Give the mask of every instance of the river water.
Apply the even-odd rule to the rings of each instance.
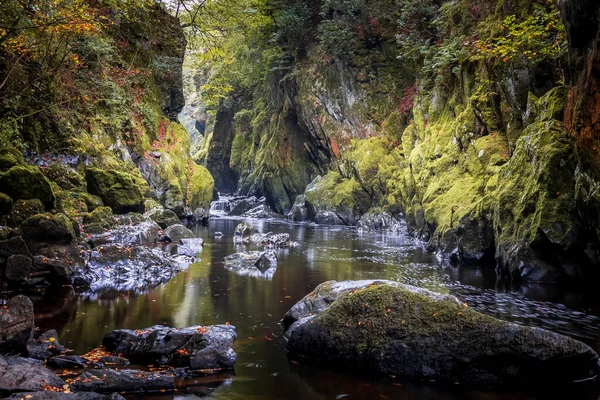
[[[541,327],[580,339],[600,351],[600,301],[593,290],[533,284],[518,286],[497,282],[494,270],[448,266],[407,237],[361,233],[352,228],[296,224],[279,220],[249,220],[262,232],[289,233],[299,246],[278,251],[278,268],[271,276],[240,276],[223,268],[223,257],[238,251],[256,249],[252,246],[233,245],[232,234],[240,219],[214,217],[207,227],[196,227],[196,235],[206,240],[201,261],[191,265],[169,282],[144,294],[106,293],[82,296],[71,294],[54,295],[36,300],[36,323],[42,329],[58,329],[61,343],[74,350],[74,354],[83,354],[98,346],[106,333],[117,328],[142,329],[159,323],[177,327],[230,323],[237,327],[238,338],[234,346],[238,356],[235,372],[182,382],[177,395],[144,397],[167,399],[193,399],[206,396],[216,399],[450,399],[528,399],[541,398],[598,399],[595,387],[553,388],[551,393],[542,391],[498,392],[443,386],[434,382],[411,383],[390,377],[374,378],[361,371],[340,373],[315,365],[299,364],[288,360],[279,321],[290,307],[325,280],[388,279],[456,295],[474,309],[508,320]],[[218,230],[225,235],[221,238],[213,237]]]

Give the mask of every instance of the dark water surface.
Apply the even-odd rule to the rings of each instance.
[[[158,398],[194,399],[205,396],[216,399],[479,399],[530,399],[537,398],[598,399],[596,389],[592,387],[560,388],[536,394],[527,391],[502,393],[468,390],[459,385],[448,387],[431,382],[416,384],[392,378],[370,378],[360,371],[341,373],[313,365],[298,364],[287,359],[279,321],[290,307],[324,281],[356,279],[389,279],[455,295],[477,310],[508,320],[538,326],[583,340],[598,350],[600,346],[600,302],[593,291],[549,285],[528,285],[515,287],[497,282],[494,270],[448,267],[408,238],[360,233],[350,228],[292,224],[282,221],[249,221],[263,232],[289,232],[298,247],[278,251],[278,267],[273,277],[240,276],[223,268],[223,257],[254,246],[233,245],[232,234],[239,220],[222,218],[211,220],[209,227],[197,227],[196,234],[205,240],[202,261],[192,265],[168,283],[143,294],[107,293],[83,296],[69,295],[36,300],[37,325],[44,329],[57,328],[62,343],[79,355],[99,346],[105,333],[118,328],[141,329],[158,323],[176,327],[230,323],[237,327],[238,338],[234,346],[238,356],[235,372],[185,382],[178,394]],[[223,232],[224,238],[213,238],[215,231]]]

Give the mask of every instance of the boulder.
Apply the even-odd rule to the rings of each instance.
[[[170,226],[182,223],[176,213],[171,210],[163,210],[157,209],[146,215],[154,221],[159,225],[161,229],[165,229]]]
[[[144,199],[142,191],[136,183],[134,177],[124,172],[118,171],[108,171],[97,168],[89,168],[86,172],[86,179],[89,193],[100,197],[105,205],[110,206],[115,214],[122,214],[130,212],[144,212]]]
[[[236,362],[236,354],[232,348],[233,343],[236,338],[236,328],[230,325],[196,326],[178,329],[158,325],[145,329],[136,331],[121,329],[108,333],[104,338],[102,343],[108,351],[119,354],[135,363],[142,364],[166,365],[171,367],[184,369],[187,375],[193,375],[207,373],[211,370],[231,370]]]
[[[254,218],[259,219],[274,218],[279,215],[273,212],[266,204],[262,204],[242,213],[242,216],[246,218]]]
[[[287,218],[293,221],[298,221],[302,222],[314,220],[315,216],[315,212],[313,207],[307,200],[305,195],[298,195],[291,209],[287,214]]]
[[[158,372],[150,372],[138,370],[123,370],[101,369],[97,369],[84,372],[75,379],[71,386],[72,389],[79,392],[88,392],[111,393],[115,392],[124,393],[173,392],[175,389],[175,381],[172,373]]]
[[[5,275],[8,280],[15,282],[19,282],[25,279],[29,274],[32,268],[32,259],[28,257],[21,255],[13,255],[7,258],[6,264]]]
[[[183,239],[190,238],[194,238],[194,233],[184,226],[180,224],[176,224],[167,228],[164,232],[164,234],[161,239],[163,241],[167,241],[175,243],[179,242]]]
[[[66,351],[66,348],[59,343],[58,334],[56,330],[51,330],[44,333],[35,341],[28,343],[27,348],[28,356],[29,358],[43,361],[47,360]]]
[[[0,174],[0,186],[5,194],[9,195],[14,201],[18,200],[39,199],[48,211],[54,208],[55,196],[51,188],[50,182],[43,174],[38,167],[19,165],[11,168],[7,171]]]
[[[31,258],[33,257],[27,245],[21,236],[17,236],[12,238],[0,241],[0,258],[7,258],[13,255],[22,255]]]
[[[371,209],[370,211],[362,216],[358,222],[358,229],[369,232],[382,232],[396,234],[403,234],[408,235],[408,231],[405,222],[398,219],[389,213],[380,209]]]
[[[52,368],[67,369],[72,369],[83,368],[87,367],[90,361],[82,357],[73,355],[58,355],[48,359],[46,365]]]
[[[13,201],[9,196],[5,194],[0,192],[0,215],[4,215],[8,214],[11,210],[13,206]]]
[[[37,214],[43,214],[45,211],[45,207],[39,199],[30,199],[28,200],[17,200],[14,204],[8,215],[7,220],[7,224],[12,227],[16,227],[23,223],[28,218]]]
[[[286,233],[276,234],[270,232],[266,234],[258,233],[253,234],[250,238],[249,241],[255,244],[260,245],[271,247],[289,247],[293,244],[290,240],[290,235]]]
[[[239,242],[248,242],[252,234],[258,233],[257,229],[247,222],[244,222],[237,225],[234,232],[233,239],[234,243]]]
[[[224,258],[225,268],[239,275],[270,279],[274,276],[277,266],[277,261],[276,254],[272,251],[251,251],[232,254]]]
[[[33,305],[31,301],[28,297],[22,295],[18,295],[8,300],[4,307],[0,308],[0,354],[17,354],[26,352],[27,343],[31,340],[34,329],[34,322]]]
[[[526,385],[530,387],[558,382],[572,382],[591,379],[598,375],[598,356],[590,347],[576,340],[537,328],[523,326],[499,320],[472,310],[452,296],[436,294],[426,290],[387,281],[360,281],[356,282],[327,282],[322,284],[293,307],[284,318],[283,323],[288,341],[287,348],[291,355],[341,367],[349,367],[372,373],[403,376],[408,378],[480,385]]]
[[[112,210],[110,207],[101,206],[96,208],[85,216],[83,219],[83,223],[88,225],[91,224],[97,224],[105,228],[109,228],[115,225],[115,221]]]
[[[195,257],[202,252],[203,248],[203,240],[200,238],[193,238],[189,239],[180,239],[180,243],[177,247],[177,253],[185,255],[189,257]]]
[[[240,216],[251,209],[260,205],[261,201],[252,195],[251,197],[241,198],[235,198],[230,200],[230,210],[229,215],[236,216]]]
[[[0,393],[11,393],[24,391],[28,392],[49,390],[54,389],[62,389],[65,384],[65,382],[44,366],[43,362],[36,360],[18,357],[6,357],[0,356]]]
[[[130,361],[124,358],[115,356],[106,356],[99,359],[98,362],[106,366],[114,367],[118,367],[125,366],[130,364]]]
[[[95,246],[100,243],[114,243],[124,245],[144,245],[151,246],[157,243],[160,238],[160,228],[156,222],[152,221],[147,221],[133,225],[121,225],[105,234],[100,237],[100,241],[96,240],[92,240]]]
[[[74,229],[73,222],[66,215],[62,214],[50,215],[52,214],[37,214],[24,221],[19,228],[20,231],[27,243],[31,246],[50,243],[61,244],[67,244],[77,237]]]

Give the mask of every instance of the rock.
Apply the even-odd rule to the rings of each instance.
[[[315,216],[315,212],[312,206],[306,199],[306,195],[299,195],[296,199],[294,204],[288,214],[287,213],[287,218],[293,221],[298,221],[302,222],[314,220]]]
[[[4,215],[8,214],[11,210],[13,206],[13,201],[9,196],[5,194],[0,192],[0,215]]]
[[[144,199],[142,191],[135,182],[133,176],[124,172],[116,171],[107,171],[96,168],[88,168],[86,171],[86,178],[89,193],[100,197],[105,205],[110,206],[115,214],[122,214],[130,212],[144,212]]]
[[[85,203],[89,212],[93,212],[96,208],[104,206],[104,204],[102,200],[99,196],[88,194],[90,193],[83,192],[79,192],[79,196],[81,200]]]
[[[387,212],[380,209],[371,209],[368,213],[364,214],[360,219],[358,223],[358,227],[360,230],[374,232],[386,232],[396,234],[401,234],[408,235],[408,231],[405,222],[399,220]]]
[[[6,398],[12,400],[21,400],[25,399],[30,400],[124,400],[126,399],[117,393],[103,395],[98,393],[89,392],[69,393],[46,391],[39,392],[30,392],[16,393]]]
[[[7,171],[0,174],[0,186],[5,194],[9,196],[14,200],[20,200],[39,199],[48,211],[54,208],[55,196],[51,188],[50,183],[38,167],[19,165],[11,168]]]
[[[29,258],[33,257],[26,244],[22,237],[19,236],[0,241],[0,258],[7,258],[13,255],[20,255],[25,256]]]
[[[228,370],[233,368],[236,360],[236,355],[232,348],[236,335],[235,327],[230,325],[196,326],[178,329],[157,325],[140,331],[124,330],[116,330],[107,334],[104,338],[102,343],[108,351],[123,355],[135,363],[142,364],[166,365],[185,369],[189,375],[209,372],[205,370]]]
[[[172,373],[168,373],[150,372],[138,370],[123,370],[101,369],[96,369],[84,372],[78,376],[71,386],[73,390],[81,392],[88,392],[111,393],[115,392],[124,393],[138,393],[161,392],[167,391],[171,392],[175,390],[175,382]]]
[[[43,214],[45,211],[45,207],[39,199],[31,199],[27,200],[17,200],[14,204],[7,218],[8,225],[12,227],[16,227],[23,223],[28,218],[37,214]]]
[[[278,234],[274,234],[270,232],[266,234],[256,233],[251,236],[249,240],[251,242],[258,245],[262,245],[272,247],[287,247],[291,246],[290,235],[286,233]]]
[[[221,238],[225,235],[221,232],[219,231],[216,232],[212,235],[216,238]]]
[[[71,220],[63,214],[52,215],[50,214],[39,214],[31,217],[22,223],[19,229],[27,243],[32,246],[49,243],[60,244],[67,244],[77,237]]]
[[[0,393],[10,393],[24,391],[43,391],[51,388],[58,389],[62,389],[65,382],[44,366],[43,362],[36,360],[18,357],[4,357],[0,356]]]
[[[51,277],[56,283],[65,284],[71,283],[71,278],[75,270],[84,265],[81,250],[78,246],[71,244],[69,245],[51,245],[38,249],[38,255],[34,256],[33,269],[36,271],[48,271],[52,273]]]
[[[191,257],[195,257],[202,252],[203,248],[203,240],[199,238],[193,238],[189,239],[181,239],[179,244],[177,248],[177,253],[185,255]]]
[[[80,279],[89,283],[91,291],[107,290],[128,291],[143,291],[169,281],[180,269],[180,265],[169,258],[168,254],[156,248],[151,249],[144,246],[125,246],[114,244],[108,244],[97,248],[88,253],[87,271],[80,273]]]
[[[0,241],[8,239],[11,235],[13,231],[12,228],[11,228],[7,226],[0,226]]]
[[[95,224],[99,225],[104,228],[109,228],[115,225],[115,221],[113,215],[112,209],[109,207],[101,206],[96,208],[91,212],[86,215],[83,219],[84,224]]]
[[[188,190],[190,194],[188,201],[188,205],[190,209],[195,211],[199,209],[206,210],[205,214],[208,215],[208,211],[210,207],[213,196],[214,180],[210,172],[203,166],[196,164],[192,164],[192,173],[188,185]]]
[[[13,255],[7,258],[6,264],[5,275],[10,281],[19,282],[25,279],[29,274],[32,268],[32,259],[28,257],[21,255]]]
[[[193,238],[194,234],[187,228],[181,224],[177,224],[169,227],[164,231],[164,234],[161,239],[163,241],[169,241],[174,243],[178,243],[183,239],[189,238]]]
[[[54,368],[65,369],[69,369],[84,368],[88,366],[89,360],[79,356],[69,355],[61,355],[50,358],[47,362],[47,366]]]
[[[32,342],[27,345],[28,358],[45,361],[52,357],[60,354],[67,349],[59,343],[57,330],[50,330],[41,335],[36,341]]]
[[[235,253],[224,258],[225,268],[239,275],[272,279],[275,273],[277,265],[277,261],[276,254],[272,251],[249,251],[251,252]]]
[[[248,218],[264,219],[269,218],[275,218],[278,214],[274,213],[267,205],[263,204],[246,211],[242,215],[243,217]]]
[[[130,361],[126,359],[121,357],[111,356],[107,356],[100,358],[98,361],[104,365],[107,366],[114,367],[118,367],[125,366],[130,364]]]
[[[337,366],[345,366],[372,373],[403,376],[408,378],[481,385],[518,385],[526,384],[530,387],[558,382],[572,382],[590,379],[598,374],[598,356],[590,347],[576,340],[540,329],[523,326],[499,320],[472,310],[452,296],[435,294],[426,290],[387,281],[360,281],[356,282],[325,282],[294,306],[284,317],[283,324],[289,339],[287,347],[290,354]]]
[[[146,220],[142,214],[134,212],[130,212],[130,213],[115,216],[118,225],[136,225],[145,222]]]
[[[161,229],[165,229],[170,226],[182,223],[176,213],[171,210],[156,210],[146,215],[151,219],[159,225]]]
[[[105,243],[114,243],[124,245],[144,245],[151,246],[157,243],[160,238],[160,228],[156,222],[152,221],[147,221],[133,225],[126,225],[120,226],[108,232],[109,233],[102,236],[105,240]]]
[[[31,301],[28,297],[21,295],[17,295],[6,302],[5,307],[0,308],[0,354],[17,354],[26,352],[27,343],[31,340],[34,329],[34,322],[33,305]]]
[[[266,199],[258,199],[253,196],[249,197],[235,198],[230,200],[230,207],[231,211],[230,211],[229,215],[236,216],[240,216],[246,212],[260,205]]]
[[[239,242],[245,242],[249,241],[250,236],[258,232],[252,225],[246,222],[244,222],[237,225],[234,232],[233,239],[234,243]]]

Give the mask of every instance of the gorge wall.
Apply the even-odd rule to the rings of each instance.
[[[598,110],[598,5],[591,1],[564,0],[558,9],[552,0],[517,2],[426,2],[422,4],[330,1],[321,4],[308,23],[311,34],[294,56],[283,60],[255,85],[239,85],[220,103],[213,117],[214,129],[209,132],[197,160],[206,163],[221,190],[266,196],[275,210],[287,214],[300,194],[299,205],[310,208],[316,222],[356,225],[364,215],[391,215],[398,219],[405,218],[412,233],[427,242],[430,248],[461,262],[497,266],[502,273],[523,280],[548,281],[597,276],[599,262],[597,128]],[[281,40],[283,52],[289,55],[289,41]],[[434,23],[421,26],[426,19]]]

